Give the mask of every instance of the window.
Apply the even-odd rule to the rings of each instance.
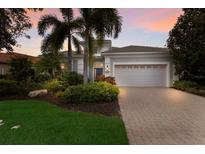
[[[2,67],[0,67],[0,73],[1,75],[5,75],[5,69]]]
[[[2,75],[5,75],[5,70],[2,66]]]

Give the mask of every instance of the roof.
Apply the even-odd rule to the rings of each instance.
[[[104,51],[103,53],[110,53],[125,52],[168,52],[168,49],[167,48],[157,47],[143,46],[139,46],[129,45],[131,46],[119,47],[112,47],[112,50],[108,51]]]
[[[36,57],[24,54],[16,53],[17,52],[13,52],[11,53],[0,53],[0,63],[5,63],[5,64],[9,63],[12,58],[27,58],[33,62],[34,63],[38,61],[39,59],[40,58]]]

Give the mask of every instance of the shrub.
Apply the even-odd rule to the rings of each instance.
[[[11,66],[10,71],[12,76],[14,80],[19,81],[25,81],[30,78],[34,78],[34,69],[32,67],[32,62],[27,58],[23,57],[19,57],[17,58],[13,58],[10,62],[10,68]]]
[[[75,85],[83,84],[83,75],[79,74],[75,72],[69,72],[71,73],[66,73],[62,75],[64,76],[60,77],[60,79],[63,83],[63,85],[67,86],[72,85],[70,86]]]
[[[19,90],[22,91],[20,92],[26,94],[31,91],[41,89],[43,88],[41,83],[39,81],[38,83],[31,79],[27,79],[27,81],[21,81],[17,82],[18,88],[19,86]]]
[[[49,91],[55,93],[62,90],[63,89],[61,81],[57,80],[58,79],[54,79],[46,82],[45,83],[43,86],[45,88]]]
[[[98,82],[103,82],[104,81],[110,83],[114,85],[116,85],[115,80],[115,78],[110,76],[106,77],[104,76],[106,75],[101,75],[97,77],[96,80]]]
[[[185,90],[191,88],[197,88],[198,86],[196,82],[190,81],[180,80],[182,81],[175,81],[174,84],[174,88],[181,90]]]
[[[66,89],[63,95],[63,98],[69,102],[78,103],[85,103],[110,102],[117,100],[118,95],[119,93],[119,89],[115,86],[109,83],[105,82],[94,82],[96,83],[91,83],[83,85],[71,86]]]
[[[10,80],[0,79],[0,95],[7,95],[16,94],[20,91],[18,89],[17,82],[16,81]]]
[[[47,73],[38,73],[36,74],[35,75],[35,81],[38,82],[43,82],[47,81],[51,78],[49,74]]]
[[[58,97],[63,99],[64,97],[64,92],[63,91],[59,91],[55,93],[54,96]]]

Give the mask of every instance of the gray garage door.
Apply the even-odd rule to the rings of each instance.
[[[115,77],[117,85],[122,86],[127,86],[146,87],[166,87],[166,72],[167,66],[163,64],[164,65],[161,64],[157,65],[115,65]]]

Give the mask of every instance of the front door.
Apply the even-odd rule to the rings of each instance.
[[[94,75],[95,79],[100,76],[103,75],[103,68],[94,68]]]

